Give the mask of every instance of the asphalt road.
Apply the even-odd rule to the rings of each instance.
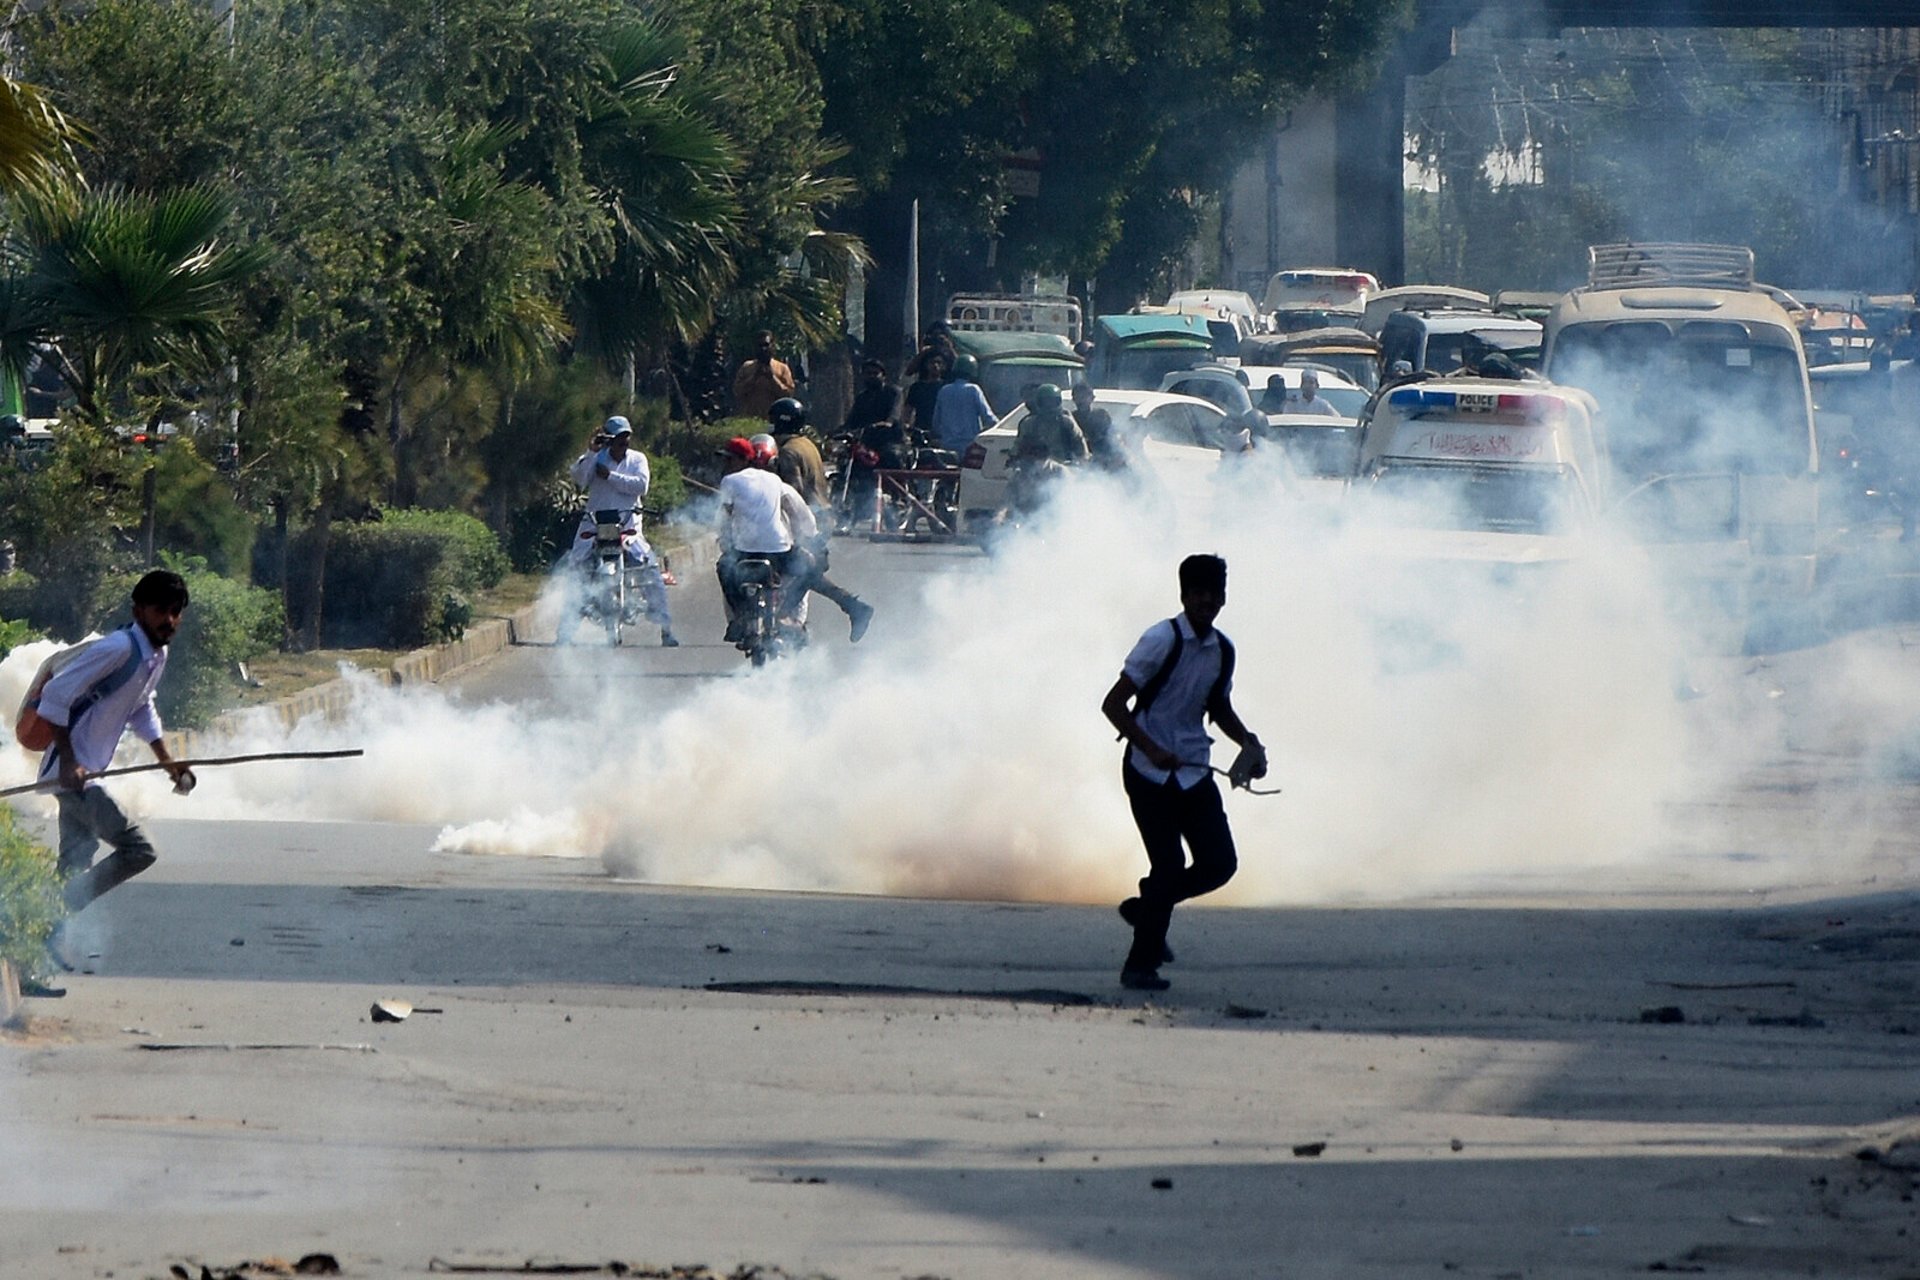
[[[1862,742],[1860,706],[1880,695],[1834,673],[1920,667],[1920,635],[1890,629],[1760,661],[1730,659],[1698,673],[1714,705],[1791,711],[1777,741],[1723,790],[1692,797],[1693,857],[1638,881],[1307,908],[1187,909],[1176,921],[1173,990],[1146,1000],[1113,984],[1125,931],[1110,907],[685,889],[613,880],[596,860],[433,853],[436,827],[368,822],[154,822],[162,863],[85,915],[71,992],[0,1042],[0,1276],[137,1278],[326,1251],[353,1277],[420,1276],[448,1266],[749,1264],[838,1278],[1584,1276],[1667,1270],[1736,1275],[1915,1275],[1914,1145],[1920,1133],[1920,908],[1908,778]],[[662,706],[743,671],[702,582],[678,589],[683,648],[556,652],[531,643],[459,678],[461,698],[528,706],[642,682]],[[882,607],[873,635],[913,610],[930,564],[991,571],[965,549],[842,547],[835,573]],[[1783,860],[1827,840],[1844,812],[1863,847],[1842,864]],[[405,1023],[369,1021],[381,997],[417,1006]],[[815,615],[820,646],[845,646],[837,617]]]

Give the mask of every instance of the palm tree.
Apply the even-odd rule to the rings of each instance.
[[[242,285],[266,260],[265,248],[224,243],[220,237],[232,214],[231,201],[202,187],[151,196],[122,192],[70,191],[46,198],[16,199],[14,237],[5,256],[21,273],[0,282],[0,300],[14,298],[46,330],[47,346],[76,400],[80,417],[103,426],[115,403],[133,394],[136,370],[164,370],[161,381],[177,385],[208,376],[225,365],[224,339]]]
[[[609,39],[583,108],[580,128],[582,167],[614,232],[614,251],[608,267],[576,288],[570,305],[578,331],[577,346],[615,369],[625,367],[639,349],[697,336],[711,323],[717,302],[737,273],[731,249],[741,213],[732,180],[740,164],[724,134],[677,94],[678,68],[689,56],[685,39],[658,20],[644,20],[622,27]]]
[[[80,181],[74,148],[85,137],[82,128],[59,111],[37,88],[0,76],[0,192],[46,195]]]

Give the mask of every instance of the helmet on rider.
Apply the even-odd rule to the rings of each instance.
[[[1062,405],[1062,393],[1057,385],[1049,383],[1041,383],[1032,388],[1026,399],[1030,412],[1046,412],[1060,409]]]
[[[725,442],[719,451],[724,458],[750,463],[755,461],[756,451],[752,442],[744,437],[734,437]]]
[[[978,362],[975,357],[969,354],[964,354],[959,356],[954,360],[951,372],[954,379],[958,380],[977,381],[979,377],[979,371]]]
[[[766,433],[759,433],[752,437],[749,442],[754,452],[753,460],[756,466],[765,467],[771,465],[778,456],[779,447],[773,436]]]
[[[775,435],[789,435],[799,433],[807,423],[807,408],[801,401],[792,397],[785,397],[775,402],[768,411],[768,420]]]

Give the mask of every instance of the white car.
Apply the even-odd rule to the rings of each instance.
[[[1160,391],[1205,399],[1230,415],[1242,412],[1258,404],[1272,376],[1279,376],[1288,390],[1290,407],[1299,401],[1301,379],[1309,366],[1230,366],[1207,364],[1163,376]],[[1332,369],[1313,368],[1320,384],[1319,393],[1344,419],[1356,419],[1369,398],[1369,393]],[[1286,410],[1262,409],[1271,415],[1277,412],[1295,412],[1291,407]]]
[[[1196,397],[1149,391],[1096,389],[1094,405],[1110,414],[1116,431],[1156,474],[1169,469],[1204,468],[1208,474],[1218,466],[1221,444],[1229,434],[1225,415],[1216,405]],[[1008,506],[1009,461],[1019,426],[1029,412],[1023,403],[977,437],[963,454],[957,497],[962,533],[984,529]]]

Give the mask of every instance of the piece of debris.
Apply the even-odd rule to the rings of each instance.
[[[1464,1151],[1464,1142],[1460,1139],[1456,1137],[1451,1139],[1449,1145],[1451,1151],[1456,1152]]]
[[[1311,1158],[1320,1156],[1326,1149],[1327,1143],[1323,1141],[1318,1141],[1294,1145],[1291,1149],[1293,1156],[1301,1158]]]
[[[235,937],[230,940],[229,945],[235,947],[243,947],[245,944],[245,939],[241,937]]]
[[[729,954],[733,951],[730,946],[720,943],[708,943],[705,948],[709,952],[717,954]]]
[[[371,1020],[376,1023],[395,1023],[403,1021],[413,1013],[413,1007],[410,1002],[396,999],[382,999],[374,1002],[371,1007]]]
[[[1151,1179],[1150,1185],[1152,1189],[1161,1190],[1170,1190],[1173,1186],[1172,1178],[1162,1177]]]
[[[1252,1020],[1264,1019],[1269,1016],[1267,1010],[1233,1003],[1229,1003],[1223,1010],[1224,1016],[1235,1019]]]
[[[1643,1009],[1640,1014],[1639,1022],[1649,1024],[1680,1024],[1686,1021],[1684,1010],[1680,1006],[1668,1005]]]
[[[176,1051],[337,1051],[371,1053],[378,1052],[373,1045],[362,1043],[300,1043],[278,1042],[242,1043],[198,1042],[160,1042],[135,1045],[139,1050],[159,1052]]]
[[[1766,1015],[1756,1014],[1749,1017],[1749,1025],[1760,1026],[1791,1027],[1809,1029],[1817,1029],[1825,1027],[1825,1021],[1811,1014],[1810,1010],[1803,1008],[1801,1012],[1795,1015]]]
[[[1746,1227],[1763,1228],[1773,1225],[1772,1219],[1761,1215],[1749,1215],[1729,1214],[1728,1221],[1733,1224]]]
[[[197,1277],[180,1263],[170,1266],[170,1274],[183,1280],[254,1280],[261,1277],[308,1276],[340,1276],[343,1270],[334,1255],[323,1253],[310,1253],[292,1262],[279,1258],[268,1258],[241,1262],[228,1266],[200,1265]]]

